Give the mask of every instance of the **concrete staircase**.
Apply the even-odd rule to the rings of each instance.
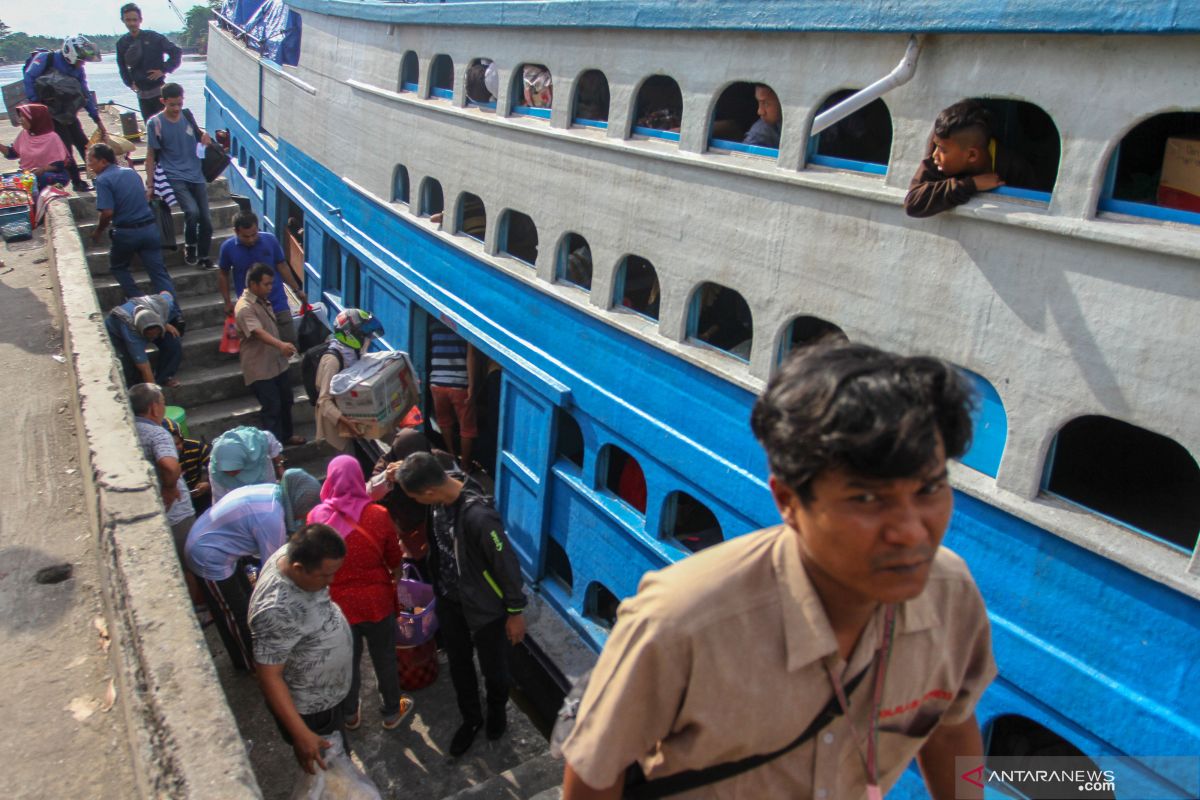
[[[183,214],[177,207],[174,211],[178,250],[163,250],[165,263],[177,290],[177,299],[187,324],[183,342],[183,361],[178,377],[183,386],[166,390],[167,403],[185,408],[191,438],[207,438],[210,442],[223,432],[239,425],[257,425],[258,403],[243,382],[237,357],[220,353],[218,349],[225,317],[223,304],[217,286],[218,271],[183,264]],[[89,240],[98,219],[94,193],[70,198],[69,204],[83,242],[94,289],[104,313],[125,300],[120,286],[108,271],[108,242],[96,247]],[[299,357],[290,366],[296,401],[292,412],[297,433],[309,440],[305,445],[284,448],[287,467],[299,467],[322,479],[327,461],[335,453],[323,443],[315,442],[315,419],[301,381]],[[239,209],[230,196],[226,180],[220,179],[209,186],[210,209],[214,230],[211,258],[215,261],[221,243],[234,235],[233,220]],[[140,287],[151,292],[147,277],[136,259],[132,272]],[[152,364],[158,356],[152,345],[150,351]]]

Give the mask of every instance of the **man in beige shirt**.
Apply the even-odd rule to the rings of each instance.
[[[292,410],[293,396],[289,373],[289,358],[297,353],[295,346],[280,339],[269,297],[274,281],[274,269],[266,264],[255,264],[248,273],[246,289],[235,305],[234,314],[240,345],[239,357],[245,383],[252,389],[261,406],[261,427],[275,435],[276,439],[287,445],[303,444],[305,439],[293,434]]]
[[[934,359],[901,357],[861,345],[825,345],[795,353],[773,378],[752,413],[752,428],[769,456],[771,492],[785,524],[731,540],[643,578],[637,595],[625,601],[583,696],[575,726],[565,743],[564,799],[620,798],[628,766],[638,765],[648,781],[774,753],[794,744],[827,707],[842,712],[790,750],[731,777],[692,784],[679,798],[879,798],[894,785],[915,755],[935,800],[970,797],[971,785],[957,777],[982,759],[983,744],[973,707],[996,674],[985,607],[963,560],[940,545],[953,509],[945,461],[963,455],[971,439],[970,392],[953,367]]]

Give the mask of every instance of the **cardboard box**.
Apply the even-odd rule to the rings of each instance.
[[[384,366],[367,377],[357,381],[347,390],[339,394],[334,394],[333,399],[341,411],[349,420],[366,425],[368,438],[388,438],[397,419],[408,412],[419,400],[418,384],[408,354],[395,352],[370,354],[363,359],[384,361]]]
[[[1200,212],[1200,137],[1172,137],[1167,139],[1157,197],[1157,204],[1164,207],[1196,212]]]

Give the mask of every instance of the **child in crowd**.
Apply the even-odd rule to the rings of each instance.
[[[928,217],[965,203],[977,192],[992,190],[1007,183],[1030,185],[1033,179],[1032,170],[1019,156],[1001,147],[991,134],[990,115],[978,101],[964,100],[943,110],[934,123],[930,156],[924,159],[910,185],[904,204],[907,215],[914,217]]]
[[[172,435],[179,457],[179,461],[186,484],[189,490],[197,517],[212,505],[211,486],[208,480],[208,469],[211,450],[211,446],[207,441],[184,438],[179,427],[173,420],[164,419],[163,425]]]

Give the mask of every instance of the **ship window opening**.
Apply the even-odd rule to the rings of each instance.
[[[486,210],[483,202],[478,196],[464,192],[460,200],[457,224],[457,231],[462,233],[480,242],[484,241],[486,226]]]
[[[417,54],[413,51],[407,51],[402,58],[400,73],[399,90],[402,92],[417,92],[419,81],[419,63]]]
[[[305,218],[303,209],[278,189],[277,198],[278,218],[284,220],[282,241],[285,257],[294,274],[300,277],[305,288],[312,282],[305,263]]]
[[[782,342],[779,359],[780,363],[794,350],[823,342],[849,342],[849,338],[839,326],[818,317],[804,315],[795,318],[789,325]]]
[[[1139,216],[1157,220],[1200,224],[1200,111],[1161,114],[1150,118],[1133,127],[1123,138],[1112,155],[1099,205],[1100,210]]]
[[[658,321],[660,302],[660,287],[656,272],[650,261],[635,255],[629,255],[624,258],[618,269],[614,287],[614,304],[625,307],[654,321]]]
[[[501,252],[531,266],[536,264],[538,249],[538,236],[536,227],[529,215],[513,210],[506,210],[501,220]]]
[[[605,628],[610,629],[615,625],[620,600],[605,586],[598,582],[593,582],[587,587],[585,603],[585,616]]]
[[[683,101],[679,85],[673,78],[663,75],[654,75],[647,78],[640,86],[636,100],[631,134],[679,142]]]
[[[257,164],[254,158],[252,157],[248,160],[247,170],[247,174],[249,178],[253,180],[257,177]]]
[[[578,467],[583,468],[584,448],[584,441],[581,429],[577,421],[567,412],[559,407],[556,411],[556,450],[558,457],[564,459]]]
[[[606,128],[609,116],[610,94],[608,82],[603,72],[592,69],[584,72],[576,82],[572,119],[574,124],[587,127]]]
[[[614,445],[606,445],[600,455],[600,463],[604,465],[605,480],[604,487],[640,513],[645,514],[647,502],[647,489],[643,471],[636,459],[624,450]]]
[[[1048,461],[1045,491],[1089,509],[1188,552],[1194,549],[1200,524],[1200,467],[1185,447],[1167,437],[1110,417],[1088,415],[1069,421],[1057,434]]]
[[[593,268],[590,247],[584,237],[574,233],[568,233],[563,237],[558,254],[558,279],[587,291],[591,291]]]
[[[1079,748],[1063,737],[1039,723],[1019,715],[1007,714],[998,717],[984,726],[985,758],[1005,758],[1005,770],[1013,781],[997,788],[1003,793],[1005,788],[1016,791],[1021,797],[1035,797],[1045,787],[1032,780],[1020,781],[1021,776],[1044,766],[1039,760],[1047,757],[1072,758],[1072,768],[1099,773],[1100,769]],[[1095,789],[1093,796],[1100,798],[1115,798],[1114,792]]]
[[[885,175],[891,151],[893,131],[890,113],[883,100],[877,99],[810,139],[808,162],[819,166]],[[832,93],[817,110],[818,115],[856,93],[857,89],[845,89]]]
[[[444,207],[444,199],[441,185],[436,179],[426,178],[421,185],[419,215],[425,217],[431,217],[442,214]],[[441,222],[439,217],[435,222]]]
[[[493,61],[487,58],[476,58],[471,61],[467,69],[465,90],[468,102],[472,106],[494,110],[496,106],[496,95],[498,91],[498,71]]]
[[[752,343],[752,315],[748,305],[740,293],[715,283],[707,282],[699,287],[693,295],[689,317],[689,337],[748,362]]]
[[[558,582],[568,592],[573,592],[573,571],[568,554],[563,546],[556,540],[548,537],[547,544],[545,568],[547,577]]]
[[[676,491],[667,496],[663,521],[663,527],[666,537],[681,548],[694,553],[723,541],[723,535],[720,523],[708,507],[687,493],[680,491]]]
[[[321,284],[322,292],[331,295],[339,301],[335,304],[341,306],[341,288],[342,284],[341,275],[342,262],[340,244],[328,233],[324,236],[325,242],[321,272]]]
[[[360,303],[360,286],[361,264],[357,257],[352,254],[348,254],[345,260],[344,276],[341,284],[342,288],[341,296],[343,305],[347,307],[358,307]]]
[[[439,54],[433,60],[430,67],[430,96],[445,99],[453,99],[454,70],[451,58],[445,54]]]
[[[531,116],[550,119],[553,96],[552,73],[542,64],[523,64],[514,71],[512,98],[512,113],[516,115]]]
[[[410,201],[410,191],[408,169],[403,165],[397,165],[394,170],[392,185],[392,201],[402,203],[407,205]]]
[[[717,149],[773,158],[777,158],[782,122],[782,111],[779,98],[771,87],[763,83],[736,82],[727,87],[718,99],[714,109],[711,123],[709,146]]]
[[[984,377],[959,366],[960,371],[971,384],[975,392],[977,401],[972,411],[973,436],[970,448],[959,460],[965,465],[985,474],[996,477],[1007,439],[1007,417],[1002,400],[994,386]]]
[[[1060,135],[1051,117],[1037,105],[1025,101],[989,98],[974,98],[989,112],[992,138],[997,142],[997,154],[1008,151],[1008,156],[998,155],[999,158],[1011,158],[1017,162],[1016,167],[1005,177],[1006,185],[993,190],[994,194],[1048,203],[1056,181],[1060,157]]]

